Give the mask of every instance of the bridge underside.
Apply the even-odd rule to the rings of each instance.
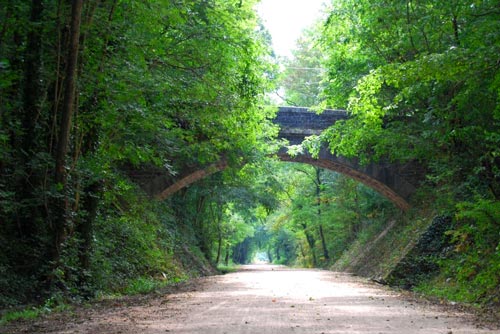
[[[407,211],[410,207],[408,200],[415,191],[415,187],[394,170],[395,165],[389,164],[369,164],[365,166],[360,165],[356,159],[348,159],[332,155],[326,147],[320,151],[318,158],[314,158],[308,153],[291,156],[284,151],[278,153],[280,160],[285,161],[309,164],[337,172],[356,180],[375,190],[388,199],[401,209]]]
[[[318,159],[314,158],[308,153],[291,156],[284,149],[277,154],[280,160],[290,162],[305,163],[341,173],[358,181],[375,190],[393,202],[396,206],[405,211],[409,209],[408,199],[415,192],[415,187],[394,171],[394,164],[373,164],[362,166],[354,159],[349,159],[334,156],[326,148],[321,150]],[[227,162],[221,161],[205,168],[195,171],[183,176],[173,184],[163,186],[156,184],[153,192],[156,199],[160,200],[164,200],[178,191],[212,174],[227,168]],[[157,179],[156,182],[164,183]]]
[[[331,154],[326,146],[320,152],[318,158],[313,158],[310,154],[305,153],[292,156],[287,153],[287,148],[282,148],[277,154],[282,161],[298,162],[317,166],[344,174],[360,182],[377,191],[390,200],[398,207],[405,211],[409,209],[409,199],[414,192],[422,174],[417,165],[412,164],[402,165],[380,162],[364,165],[359,164],[358,159],[349,159]],[[273,122],[280,126],[279,139],[285,139],[291,144],[296,145],[302,143],[305,137],[319,133],[326,128],[337,122],[349,118],[344,110],[325,110],[322,114],[317,114],[305,108],[291,107],[280,107],[277,115]],[[146,182],[139,182],[145,191],[159,200],[165,199],[181,189],[195,182],[227,167],[227,163],[222,160],[207,167],[187,172],[175,181],[160,175],[154,176]]]

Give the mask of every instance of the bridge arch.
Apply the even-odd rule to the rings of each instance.
[[[320,151],[318,158],[314,158],[309,154],[302,154],[291,156],[286,153],[279,153],[278,157],[283,161],[302,163],[308,164],[337,172],[347,176],[369,187],[388,199],[395,205],[404,211],[406,211],[410,208],[409,199],[416,189],[414,186],[398,174],[392,172],[388,165],[384,164],[370,164],[362,167],[356,159],[348,159],[332,155],[327,148],[325,148]]]
[[[340,156],[332,155],[327,147],[323,147],[320,151],[318,157],[313,157],[308,153],[301,153],[293,156],[288,154],[285,147],[276,154],[283,161],[305,163],[341,173],[358,181],[375,190],[391,201],[404,212],[410,208],[409,199],[416,189],[415,181],[418,177],[418,168],[414,165],[402,165],[386,162],[379,162],[366,165],[361,165],[357,159],[349,159]],[[300,144],[307,135],[317,134],[337,121],[348,117],[346,112],[341,110],[327,110],[321,114],[317,114],[305,108],[287,107],[281,107],[273,123],[280,125],[279,138],[287,139],[292,144]],[[157,190],[152,192],[157,200],[163,200],[185,187],[199,180],[224,169],[228,166],[226,161],[222,160],[205,168],[186,174],[174,183],[167,186],[153,186]]]
[[[309,164],[334,171],[345,175],[362,183],[378,192],[382,195],[387,198],[403,211],[407,211],[410,207],[408,200],[415,190],[415,187],[398,174],[394,174],[383,165],[377,164],[372,164],[365,166],[360,166],[356,161],[334,156],[325,149],[320,151],[319,157],[315,158],[308,154],[300,154],[292,156],[285,152],[278,153],[277,156],[283,161]],[[163,200],[180,190],[202,179],[229,167],[225,161],[221,161],[206,167],[208,168],[198,170],[187,175],[155,195],[155,199]]]

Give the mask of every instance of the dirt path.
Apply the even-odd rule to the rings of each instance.
[[[33,324],[17,325],[9,329],[13,333],[96,333],[129,334],[143,333],[152,334],[177,333],[230,334],[253,333],[259,334],[300,333],[314,334],[329,333],[391,333],[404,334],[421,333],[429,334],[500,333],[499,329],[480,328],[471,322],[471,316],[445,310],[437,306],[421,304],[402,299],[398,294],[379,286],[345,274],[318,270],[297,270],[274,266],[257,265],[243,267],[242,271],[226,275],[204,278],[172,294],[139,297],[100,304],[92,309],[81,309],[73,315],[60,315],[39,321]]]

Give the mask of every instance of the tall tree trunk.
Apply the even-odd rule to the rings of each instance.
[[[222,248],[222,242],[223,242],[222,238],[222,234],[219,226],[218,237],[218,244],[217,251],[216,262],[215,260],[216,265],[218,265],[220,261],[221,252]]]
[[[57,262],[61,253],[60,247],[64,239],[68,216],[68,197],[66,163],[66,158],[68,150],[72,118],[74,111],[77,61],[78,59],[81,16],[83,0],[72,0],[70,36],[70,45],[66,59],[66,75],[64,87],[64,98],[62,108],[61,121],[59,131],[58,143],[55,154],[55,183],[61,188],[63,193],[56,201],[56,215],[53,228],[53,256],[52,260]]]
[[[357,188],[357,186],[354,186],[354,208],[356,215],[356,217],[353,223],[352,228],[352,236],[354,240],[358,235],[361,230],[361,226],[362,214],[359,201],[359,196]]]
[[[92,244],[94,227],[103,186],[101,182],[94,182],[84,188],[85,197],[83,207],[84,205],[85,216],[76,226],[76,231],[81,241],[79,245],[78,254],[80,265],[80,269],[78,275],[79,286],[83,289],[88,286],[87,282],[89,277],[89,273],[91,264]],[[86,293],[89,291],[81,291]]]
[[[40,103],[41,88],[40,84],[41,80],[40,76],[41,68],[41,56],[42,34],[40,27],[43,11],[43,5],[42,0],[33,0],[31,9],[30,20],[31,27],[29,31],[26,51],[25,82],[23,99],[24,103],[24,113],[22,122],[23,132],[23,138],[22,147],[26,155],[31,156],[34,146],[36,142],[37,134],[35,130],[37,120],[40,114]]]
[[[317,259],[315,249],[315,240],[313,236],[310,233],[306,232],[306,237],[308,244],[309,245],[313,261],[313,267],[317,267]]]
[[[31,163],[32,158],[36,151],[38,132],[36,129],[37,120],[41,112],[40,107],[41,85],[41,53],[42,35],[39,26],[42,20],[43,8],[42,0],[33,0],[31,9],[30,20],[30,29],[28,35],[25,59],[24,77],[23,108],[22,125],[23,133],[20,153],[21,155],[22,167],[26,176],[22,181],[21,196],[20,200],[32,199],[37,195],[32,192],[39,185],[40,181],[37,179],[38,173],[35,166]],[[39,213],[36,205],[32,205],[25,212],[21,213],[19,224],[21,232],[24,236],[30,239],[34,233]]]
[[[323,227],[322,224],[319,224],[319,232],[322,245],[323,251],[323,253],[325,260],[329,260],[330,259],[327,246],[326,239],[324,235]]]
[[[85,214],[77,223],[76,230],[81,240],[78,257],[79,257],[81,270],[79,272],[79,286],[82,287],[88,286],[87,281],[90,269],[93,240],[93,233],[100,200],[102,198],[103,186],[103,181],[94,179],[83,188],[82,201]],[[99,101],[100,97],[104,92],[99,81],[100,76],[96,76],[95,80],[92,84],[93,88],[92,96],[82,108],[82,114],[91,115],[91,119],[90,126],[84,134],[81,147],[81,157],[92,155],[97,151],[99,144],[99,138],[100,126],[97,121],[97,115],[99,111]],[[106,33],[104,37],[105,42],[102,48],[100,61],[98,69],[99,74],[104,73],[106,60],[107,59],[110,33]],[[99,2],[96,0],[88,6],[85,21],[81,23],[87,27],[92,23],[93,17]],[[112,22],[116,5],[118,0],[114,0],[110,8],[108,16],[108,25]],[[82,60],[80,60],[77,73],[83,72]],[[80,46],[85,42],[86,36],[80,37]],[[88,180],[84,180],[83,183],[88,182]],[[96,177],[93,173],[92,178]]]
[[[225,261],[225,265],[227,266],[229,265],[230,249],[230,245],[228,244],[227,243],[226,248]]]
[[[268,246],[267,250],[267,254],[269,262],[271,263],[273,262],[273,258],[270,247]]]
[[[457,15],[454,12],[453,16],[452,21],[454,36],[455,42],[457,46],[460,46],[459,28],[458,19]]]
[[[321,220],[322,216],[321,207],[321,169],[317,167],[316,168],[316,183],[315,181],[316,188],[317,210],[317,217],[319,229],[319,232],[323,250],[323,253],[325,260],[329,260],[329,255],[325,236],[324,235],[323,228]]]
[[[303,246],[302,247],[302,243],[300,243],[299,247],[302,258],[306,259],[304,258],[306,258],[306,253]]]
[[[313,235],[306,229],[308,229],[307,224],[303,223],[301,224],[304,231],[305,237],[306,235],[306,240],[310,249],[313,261],[312,265],[315,267],[317,266],[317,259],[315,249],[315,242],[316,242]]]
[[[40,133],[37,129],[37,123],[41,110],[40,106],[41,96],[42,41],[43,37],[41,28],[44,8],[42,0],[32,0],[31,7],[25,53],[22,57],[16,57],[13,66],[23,70],[24,84],[17,84],[13,88],[17,91],[22,91],[22,98],[23,102],[19,117],[23,131],[21,136],[16,136],[15,131],[12,132],[13,146],[16,150],[19,165],[17,173],[22,176],[15,181],[17,201],[27,204],[16,215],[17,230],[19,234],[20,250],[29,248],[30,252],[21,252],[18,258],[18,268],[22,268],[22,275],[29,277],[39,270],[45,259],[37,255],[39,249],[46,249],[40,242],[46,233],[46,226],[42,223],[45,211],[38,200],[41,196],[36,192],[42,183],[40,162],[33,163],[33,158],[43,147],[38,140]],[[21,47],[25,42],[19,33],[16,47]]]

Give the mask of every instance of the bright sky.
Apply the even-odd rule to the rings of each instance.
[[[282,56],[291,56],[291,51],[295,46],[295,42],[304,28],[310,26],[316,18],[320,17],[322,5],[326,0],[262,0],[257,8],[260,16],[261,16],[266,27],[272,35],[274,49],[277,55]]]

